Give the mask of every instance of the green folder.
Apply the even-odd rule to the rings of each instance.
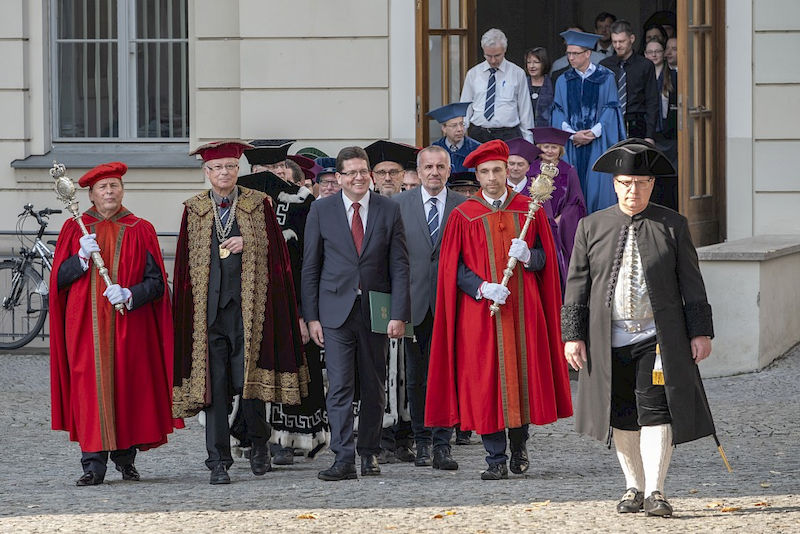
[[[391,319],[390,315],[391,309],[391,294],[374,291],[369,291],[370,319],[372,332],[386,334],[388,330],[388,323]],[[404,337],[413,338],[413,325],[410,323],[405,323],[405,332]]]

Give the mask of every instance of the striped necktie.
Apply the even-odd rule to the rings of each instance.
[[[484,114],[485,118],[489,121],[493,118],[495,107],[494,105],[495,101],[496,79],[495,74],[497,70],[496,68],[489,68],[490,76],[488,81]]]
[[[222,201],[219,205],[220,211],[219,209],[220,221],[223,226],[227,223],[228,218],[230,214],[230,203],[228,197],[224,197]]]
[[[439,220],[437,205],[437,198],[433,197],[429,199],[430,207],[427,218],[427,222],[430,234],[431,242],[435,244],[440,225]]]
[[[620,74],[618,82],[618,98],[620,106],[623,116],[624,116],[626,112],[627,100],[627,76],[625,68],[627,62],[624,59],[620,64]]]

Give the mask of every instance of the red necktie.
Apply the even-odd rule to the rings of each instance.
[[[359,211],[360,209],[360,204],[356,202],[352,204],[354,212],[352,218],[351,231],[357,252],[360,256],[364,235],[364,231],[362,222]]]

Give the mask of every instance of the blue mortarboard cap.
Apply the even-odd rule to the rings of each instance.
[[[430,111],[426,114],[441,124],[443,124],[449,120],[458,117],[465,117],[467,113],[467,109],[472,102],[458,102],[446,105]]]
[[[324,174],[332,174],[336,172],[336,158],[330,157],[320,157],[315,159],[315,163],[322,168],[317,174],[317,180],[319,180],[319,177]]]
[[[566,30],[560,34],[564,39],[567,45],[574,45],[583,47],[589,49],[594,49],[597,42],[601,37],[600,35],[581,32],[573,30]]]

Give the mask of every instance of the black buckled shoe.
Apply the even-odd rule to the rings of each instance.
[[[285,447],[278,450],[273,457],[272,464],[277,465],[294,465],[294,452],[292,448]]]
[[[272,470],[270,459],[270,453],[267,444],[257,445],[253,444],[249,460],[252,473],[258,476],[261,476]]]
[[[418,444],[416,457],[414,461],[415,466],[422,467],[432,466],[431,451],[431,446],[427,444]]]
[[[217,464],[212,470],[210,476],[210,484],[215,485],[226,484],[230,484],[231,480],[228,474],[227,469],[224,464]]]
[[[508,479],[508,471],[507,467],[505,463],[498,464],[490,464],[487,470],[483,471],[481,474],[481,480],[495,480]]]
[[[527,472],[529,468],[529,460],[526,446],[520,449],[511,451],[511,457],[509,465],[509,468],[512,473],[519,474],[523,474]]]
[[[397,446],[395,452],[395,456],[399,462],[414,462],[416,458],[415,454],[410,447],[406,446]]]
[[[129,464],[121,466],[117,465],[116,470],[122,473],[122,479],[126,481],[140,481],[141,477],[137,470],[133,464]]]
[[[361,476],[376,476],[381,474],[381,470],[375,455],[369,454],[361,457]]]
[[[357,479],[357,476],[354,463],[334,462],[334,464],[329,468],[318,473],[318,479],[325,481],[337,481],[353,479]]]
[[[643,507],[646,515],[649,516],[670,517],[673,512],[673,508],[659,491],[654,491],[644,500]]]
[[[76,481],[76,485],[81,487],[86,486],[90,486],[99,485],[103,483],[104,477],[99,476],[93,471],[88,471]]]
[[[449,446],[441,446],[434,450],[434,454],[432,464],[433,469],[447,470],[457,470],[459,466],[457,462],[453,459],[450,448]]]
[[[643,492],[637,490],[637,488],[632,487],[627,489],[626,493],[622,497],[616,507],[618,513],[637,513],[643,508],[644,496]]]

